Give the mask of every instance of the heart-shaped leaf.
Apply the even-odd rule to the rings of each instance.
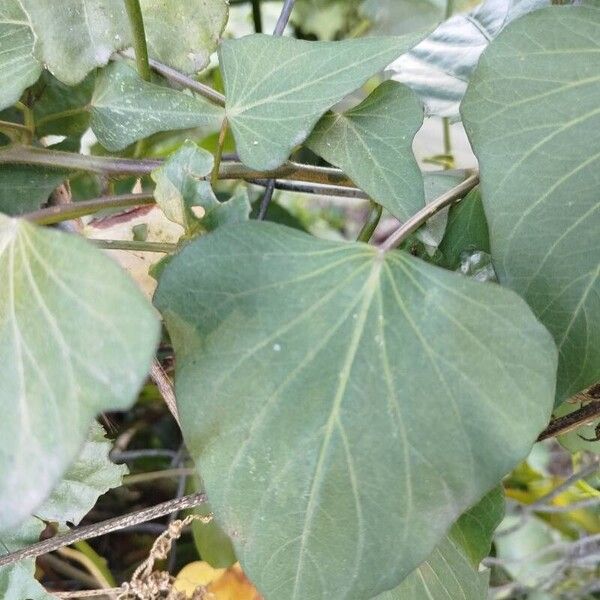
[[[39,62],[44,65],[62,82],[71,85],[77,84],[95,67],[105,65],[114,51],[127,45],[129,41],[129,30],[123,28],[123,24],[128,23],[123,2],[111,0],[62,0],[58,2],[41,2],[37,0],[20,0],[35,35],[34,53]]]
[[[180,71],[191,74],[204,68],[208,64],[211,53],[215,51],[228,18],[228,2],[224,0],[180,0],[168,4],[162,0],[141,0],[140,3],[143,16],[149,54],[154,58]]]
[[[330,108],[418,41],[421,36],[364,38],[337,42],[313,42],[257,34],[234,40],[227,40],[220,45],[219,53],[227,99],[226,113],[236,141],[238,153],[245,164],[255,169],[264,170],[275,168],[285,161],[294,147],[305,140],[320,117]]]
[[[391,81],[379,85],[372,94],[358,106],[343,113],[329,113],[320,120],[306,143],[311,150],[342,170],[375,201],[383,206],[399,219],[406,220],[424,205],[423,179],[412,150],[412,140],[422,124],[423,118],[422,108],[415,94],[409,88]]]
[[[43,68],[33,55],[34,37],[28,18],[19,0],[1,0],[0,5],[0,37],[2,41],[2,50],[0,54],[0,80],[2,84],[0,88],[0,111],[19,100],[23,90],[34,83],[38,78]]]
[[[199,126],[210,126],[218,129],[224,110],[196,96],[144,81],[130,65],[124,62],[110,64],[98,78],[91,104],[91,126],[100,143],[110,150],[121,150],[133,142],[160,131],[181,129]]]
[[[130,407],[149,368],[158,336],[158,322],[153,310],[133,283],[116,264],[82,239],[0,215],[0,340],[0,359],[4,367],[0,374],[0,405],[3,417],[0,423],[0,531],[14,526],[35,510],[49,494],[82,447],[94,416],[100,411]]]
[[[556,350],[550,336],[516,294],[493,284],[481,284],[430,265],[398,250],[385,254],[365,244],[324,241],[276,224],[251,222],[222,228],[190,244],[165,267],[155,298],[170,331],[177,355],[176,390],[186,443],[201,473],[215,513],[233,540],[245,572],[267,598],[314,599],[369,598],[398,584],[431,553],[453,521],[524,457],[548,419],[553,402]]]
[[[600,299],[600,247],[597,240],[600,224],[600,10],[588,7],[553,7],[534,12],[511,24],[486,51],[472,80],[462,106],[463,119],[480,164],[483,199],[490,230],[492,254],[500,281],[519,292],[554,336],[560,352],[557,392],[558,402],[600,380]]]

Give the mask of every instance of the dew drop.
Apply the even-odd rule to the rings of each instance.
[[[281,351],[281,345],[276,343],[276,344],[273,345],[273,351],[277,352]]]

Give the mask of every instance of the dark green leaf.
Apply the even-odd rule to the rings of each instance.
[[[556,352],[552,339],[517,295],[496,285],[477,283],[397,251],[385,254],[365,244],[327,242],[275,224],[250,222],[201,237],[173,258],[162,275],[155,300],[166,321],[176,352],[178,402],[186,443],[203,479],[217,517],[233,540],[244,569],[266,597],[298,599],[369,598],[398,584],[431,553],[453,521],[524,457],[548,419],[553,401]]]
[[[450,208],[445,234],[439,246],[439,250],[442,254],[441,265],[451,270],[457,270],[461,263],[461,254],[466,251],[478,250],[490,253],[489,233],[480,193],[479,188],[475,188],[461,201]]]
[[[308,148],[342,170],[375,201],[386,208],[393,215],[404,221],[424,205],[423,179],[412,150],[412,140],[424,121],[422,108],[414,93],[408,87],[389,81],[378,86],[372,94],[358,106],[343,113],[329,113],[321,119],[306,142]]]
[[[495,40],[484,54],[472,79],[462,107],[464,122],[481,167],[482,195],[490,230],[492,254],[500,282],[519,292],[554,336],[560,352],[557,393],[558,402],[600,380],[600,300],[600,200],[600,10],[586,7],[553,7],[534,12],[513,23]]]
[[[220,61],[227,98],[226,113],[234,134],[239,154],[244,163],[253,168],[264,170],[275,168],[285,161],[294,147],[305,140],[320,117],[330,108],[418,41],[419,36],[366,38],[334,42],[311,42],[289,38],[275,38],[265,35],[251,35],[241,39],[224,41],[219,48]]]

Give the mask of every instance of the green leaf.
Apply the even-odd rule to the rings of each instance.
[[[600,255],[597,235],[600,228],[600,28],[600,10],[586,7],[554,7],[534,12],[511,24],[486,51],[472,80],[462,107],[463,120],[481,167],[482,195],[490,230],[492,253],[500,281],[520,293],[554,336],[560,352],[557,391],[557,403],[600,380],[600,325]]]
[[[459,114],[459,105],[465,93],[469,79],[476,67],[481,54],[489,44],[509,22],[521,16],[526,12],[550,5],[552,0],[488,0],[466,15],[456,15],[441,24],[435,31],[404,55],[397,59],[389,68],[395,79],[406,84],[415,90],[424,103],[428,114],[457,118]]]
[[[504,497],[501,488],[495,488],[476,505],[460,517],[429,558],[404,580],[401,585],[394,589],[377,596],[376,600],[454,600],[461,598],[468,600],[486,600],[488,589],[489,571],[479,571],[479,563],[489,552],[493,534],[503,518],[504,512]]]
[[[151,173],[156,185],[154,194],[158,204],[168,219],[181,225],[188,234],[202,229],[208,231],[229,222],[237,222],[247,220],[250,212],[250,204],[246,194],[236,194],[226,202],[219,202],[214,194],[210,182],[203,179],[212,172],[214,162],[213,155],[190,140],[186,140],[176,152],[160,167]],[[195,206],[204,208],[204,215],[200,218],[196,217],[191,209]]]
[[[82,81],[93,68],[107,64],[113,52],[128,45],[129,41],[129,30],[122,25],[128,22],[123,2],[111,0],[62,0],[58,2],[41,2],[37,0],[20,0],[29,20],[35,36],[34,52],[37,59],[54,75],[65,84],[74,85]]]
[[[11,565],[0,568],[0,596],[5,600],[55,600],[55,596],[48,594],[43,587],[34,577],[35,563],[34,559],[27,559]],[[18,528],[9,532],[0,533],[0,555],[9,552],[15,551],[38,541],[45,526],[41,520],[34,518],[30,518]]]
[[[496,285],[480,284],[397,251],[385,254],[366,244],[323,241],[279,225],[251,222],[223,228],[190,244],[167,265],[155,296],[172,338],[177,358],[176,388],[185,441],[204,481],[216,517],[232,538],[246,573],[266,597],[301,599],[369,598],[398,584],[431,553],[452,522],[525,456],[548,419],[553,402],[556,352],[552,339],[517,295]]]
[[[438,248],[443,256],[440,263],[443,267],[453,270],[458,269],[461,263],[461,254],[466,251],[472,251],[477,250],[490,253],[489,232],[479,188],[473,190],[462,200],[450,208],[445,234]]]
[[[388,80],[377,87],[373,93],[359,105],[343,113],[329,113],[320,120],[306,143],[307,147],[330,163],[340,168],[363,190],[374,200],[399,219],[405,220],[425,205],[423,179],[412,149],[412,139],[423,123],[423,112],[420,104],[414,93],[406,87]]]
[[[180,0],[175,3],[167,3],[162,0],[141,0],[140,4],[142,10],[149,54],[154,58],[180,71],[190,74],[201,70],[207,66],[211,55],[216,49],[228,18],[228,3],[224,0]]]
[[[358,10],[362,0],[297,0],[291,16],[291,21],[295,27],[301,31],[304,37],[311,34],[318,39],[330,41],[338,38],[343,38],[357,23],[359,17]]]
[[[33,91],[37,98],[33,107],[36,130],[36,134],[40,137],[48,135],[81,136],[89,126],[89,115],[88,106],[91,100],[95,81],[95,72],[88,75],[82,82],[75,86],[65,85],[46,71],[42,76]]]
[[[148,370],[157,341],[159,328],[156,316],[137,287],[114,262],[80,238],[0,215],[0,280],[6,283],[0,288],[0,359],[4,367],[0,376],[0,406],[4,415],[0,425],[0,531],[16,525],[42,504],[82,447],[97,412],[130,407]]]
[[[196,96],[144,81],[130,65],[124,62],[110,64],[99,76],[91,103],[91,126],[100,143],[109,150],[121,150],[133,142],[160,131],[183,129],[198,126],[211,126],[217,129],[223,117],[223,110]]]
[[[311,42],[289,38],[278,38],[257,34],[234,40],[226,40],[220,46],[219,53],[227,99],[226,111],[242,161],[253,169],[266,170],[275,168],[285,161],[294,147],[304,141],[322,114],[418,41],[419,36],[413,35],[400,38],[369,38],[332,42]]]
[[[66,522],[78,525],[83,518],[95,505],[99,496],[111,489],[121,485],[123,475],[127,473],[127,467],[123,465],[115,465],[109,458],[109,453],[112,447],[111,442],[105,438],[104,429],[95,421],[88,437],[75,462],[71,464],[58,484],[36,513],[46,521],[50,521],[62,523]]]
[[[0,186],[0,213],[11,215],[18,215],[35,210],[45,203],[54,189],[63,182],[67,175],[67,172],[26,165],[0,165],[0,178],[3,182]]]
[[[2,42],[2,50],[0,54],[0,80],[2,84],[0,88],[0,111],[18,101],[23,91],[37,80],[42,70],[41,66],[33,55],[34,36],[27,16],[19,0],[0,0],[0,38]]]

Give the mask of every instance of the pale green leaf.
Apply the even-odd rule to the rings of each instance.
[[[220,61],[227,98],[226,113],[236,141],[238,153],[245,164],[253,168],[265,170],[277,167],[285,161],[294,147],[305,140],[320,117],[330,108],[418,41],[421,36],[365,38],[335,42],[312,42],[257,34],[223,42],[219,49]]]
[[[41,505],[80,451],[95,415],[101,411],[129,408],[149,368],[157,340],[159,327],[155,314],[136,286],[114,262],[80,238],[0,215],[0,295],[0,360],[4,366],[0,374],[0,404],[3,416],[0,425],[0,531],[16,525]]]
[[[443,23],[425,39],[390,65],[389,71],[397,81],[403,82],[415,90],[424,103],[428,113],[453,118],[458,117],[460,103],[466,90],[469,79],[476,67],[481,54],[489,44],[509,22],[528,12],[551,4],[551,0],[487,0],[468,14],[454,16]]]
[[[0,595],[3,600],[55,600],[55,597],[48,594],[34,576],[35,568],[35,562],[32,558],[0,568]],[[38,541],[45,526],[41,520],[34,518],[29,518],[20,527],[9,532],[0,533],[0,555],[9,552],[15,551]]]
[[[351,179],[375,201],[386,208],[393,215],[404,221],[425,205],[423,179],[412,150],[412,141],[423,120],[423,111],[416,96],[408,87],[389,81],[378,86],[372,94],[359,105],[343,113],[329,113],[320,120],[306,143],[307,147],[330,163],[342,169]]]
[[[227,21],[229,3],[225,0],[179,0],[175,2],[166,2],[162,0],[141,0],[140,4],[143,15],[149,54],[154,58],[180,71],[190,74],[203,69],[208,63],[211,55],[216,48]]]
[[[110,489],[121,485],[123,475],[127,473],[127,467],[123,465],[116,465],[108,458],[112,445],[105,437],[105,433],[103,429],[98,423],[94,422],[88,438],[75,461],[70,465],[58,484],[36,513],[45,520],[62,523],[66,522],[78,525],[83,518],[93,507],[99,497]]]
[[[317,39],[329,41],[342,38],[359,23],[359,10],[362,0],[296,0],[295,6],[290,19],[294,26],[305,35],[314,35]]]
[[[0,110],[9,106],[18,101],[24,89],[33,84],[38,78],[43,69],[33,54],[34,36],[30,26],[29,20],[19,0],[0,0],[0,38],[1,42],[0,63]]]
[[[128,23],[123,1],[110,0],[61,0],[57,2],[34,0],[20,0],[29,20],[35,36],[34,54],[40,62],[62,82],[71,85],[79,83],[95,67],[105,65],[114,51],[129,45],[129,28],[122,26]]]
[[[144,81],[140,78],[135,69],[125,62],[110,64],[99,76],[91,103],[91,126],[100,143],[109,150],[119,150],[138,140],[160,131],[173,130],[201,126],[211,126],[217,129],[223,117],[223,110],[201,98],[190,94]]]
[[[553,7],[534,12],[513,23],[499,36],[482,57],[462,106],[463,120],[481,166],[482,196],[490,229],[492,253],[500,281],[519,292],[554,336],[560,352],[557,393],[558,402],[600,380],[600,300],[600,247],[597,240],[600,224],[600,10],[586,7]]]
[[[63,182],[67,175],[64,171],[49,169],[26,165],[0,165],[0,213],[12,215],[18,215],[35,210],[45,203],[54,189]]]
[[[156,184],[154,195],[158,204],[168,219],[181,225],[188,233],[197,230],[211,230],[226,223],[243,221],[248,219],[251,207],[246,193],[238,193],[225,202],[219,202],[213,192],[210,182],[204,179],[212,172],[214,162],[213,155],[188,139],[162,166],[152,172],[152,177]],[[195,216],[191,209],[195,206],[204,208],[204,214],[200,217]]]
[[[324,241],[278,225],[251,221],[243,225],[224,227],[190,244],[165,267],[155,298],[172,338],[177,358],[176,388],[185,441],[204,481],[216,517],[231,537],[246,573],[266,597],[297,599],[369,598],[396,585],[430,555],[452,522],[528,454],[535,437],[548,421],[553,399],[556,352],[552,339],[517,295],[496,285],[480,284],[396,250],[385,254],[367,244]]]
[[[504,512],[504,498],[501,488],[495,488],[476,505],[461,516],[428,559],[404,580],[400,586],[378,596],[376,600],[483,600],[487,599],[489,572],[479,570],[479,563],[489,552],[494,531],[501,522]]]

